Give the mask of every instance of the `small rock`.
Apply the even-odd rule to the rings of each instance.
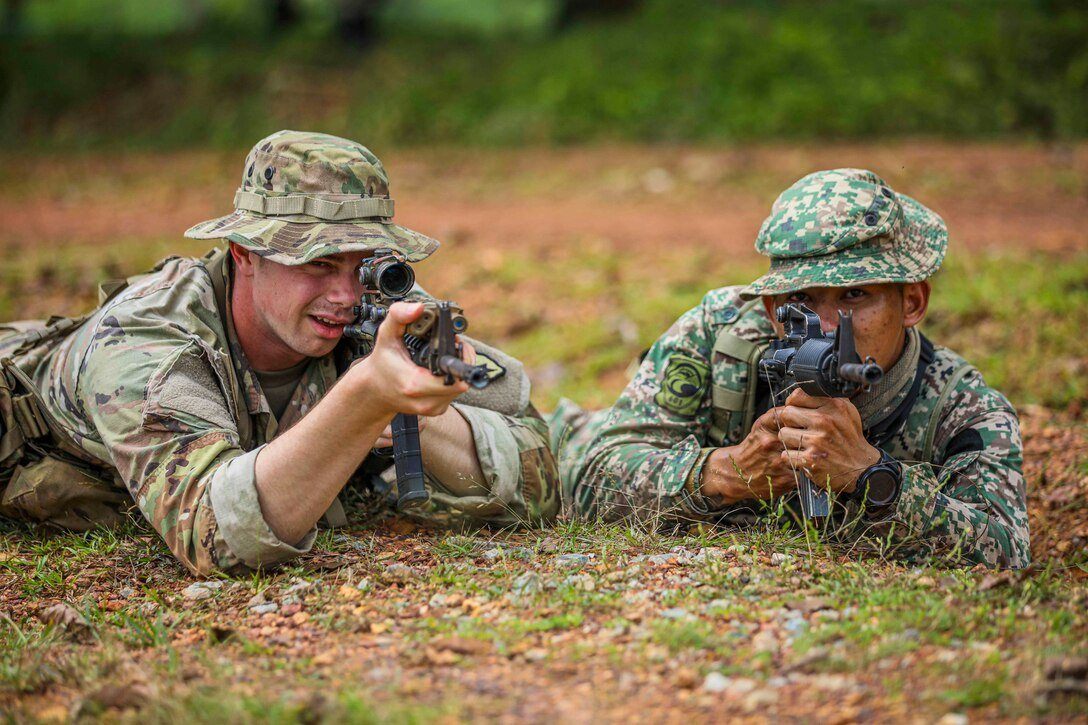
[[[567,577],[564,581],[564,585],[579,591],[594,591],[596,588],[596,583],[593,577],[587,574],[576,574]]]
[[[126,599],[130,599],[136,596],[137,594],[136,590],[131,587],[125,587],[119,591],[119,596]]]
[[[770,561],[771,565],[776,566],[792,561],[795,557],[792,555],[776,552],[771,554]]]
[[[751,643],[754,650],[758,652],[776,652],[779,648],[777,639],[771,631],[767,630],[763,630],[756,634],[753,638]]]
[[[433,609],[436,608],[441,608],[445,606],[447,602],[447,595],[440,593],[435,593],[428,601],[428,606]]]
[[[692,561],[699,563],[703,563],[722,559],[726,557],[726,552],[720,548],[716,547],[710,547],[702,549],[692,557]]]
[[[258,592],[250,598],[247,604],[248,607],[252,607],[267,603],[268,601],[263,592]]]
[[[197,582],[183,589],[181,593],[182,597],[188,600],[195,601],[203,600],[212,597],[215,591],[221,587],[221,582]]]
[[[355,589],[361,592],[369,592],[372,588],[372,584],[369,578],[364,578],[355,584]]]
[[[386,566],[384,574],[388,580],[398,582],[406,582],[416,578],[418,574],[415,569],[402,563],[396,562]]]
[[[757,689],[748,694],[744,700],[744,708],[750,712],[776,704],[779,700],[780,696],[778,692],[772,689]]]
[[[286,595],[300,594],[309,590],[314,586],[312,582],[299,579],[295,579],[291,585],[282,592]]]
[[[567,553],[554,557],[554,562],[557,566],[570,567],[578,567],[583,566],[591,562],[593,555],[582,554],[578,553]]]
[[[535,572],[529,571],[520,575],[512,582],[511,591],[516,597],[528,597],[540,593],[543,589],[543,582],[541,576]]]
[[[803,618],[793,618],[786,621],[783,628],[792,635],[795,636],[803,632],[808,629],[808,624]]]
[[[293,595],[289,595],[281,598],[282,605],[286,607],[295,606],[301,605],[301,598],[297,596]]]
[[[257,614],[266,614],[275,612],[279,610],[279,605],[275,602],[268,602],[248,607],[251,611]]]
[[[526,547],[520,546],[498,546],[488,550],[483,553],[483,558],[489,561],[494,561],[500,559],[515,559],[528,560],[532,558],[532,551]]]
[[[720,599],[715,599],[706,604],[706,612],[711,614],[724,612],[729,610],[733,604],[730,600]]]
[[[961,713],[948,713],[940,718],[937,722],[937,725],[968,725],[969,719],[967,716]]]
[[[548,655],[547,649],[539,648],[531,648],[522,655],[528,661],[536,662],[544,660]]]
[[[712,672],[707,674],[702,684],[702,690],[715,693],[724,692],[729,686],[732,680],[717,672]]]
[[[146,616],[152,615],[158,611],[159,607],[158,603],[151,601],[145,601],[140,604],[138,612]]]
[[[726,694],[730,697],[741,697],[755,690],[758,685],[756,681],[749,678],[731,678],[726,690]]]
[[[675,620],[688,619],[693,616],[686,610],[682,608],[668,608],[670,609],[663,610],[660,615],[662,618]]]
[[[664,194],[672,191],[675,186],[675,181],[671,173],[663,168],[658,167],[649,170],[643,174],[641,179],[643,187],[646,191],[652,194]]]
[[[746,553],[748,551],[748,547],[744,545],[740,544],[731,544],[726,550],[733,553],[740,554]]]

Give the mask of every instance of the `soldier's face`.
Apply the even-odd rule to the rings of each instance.
[[[923,319],[928,303],[930,288],[927,282],[908,284],[878,284],[844,288],[814,287],[791,293],[764,297],[763,302],[777,335],[784,335],[783,325],[776,321],[773,313],[775,308],[786,303],[802,303],[818,314],[825,332],[835,331],[838,323],[838,311],[852,312],[855,340],[858,352],[863,359],[870,355],[886,372],[899,359],[905,343],[905,329],[916,325]]]
[[[282,265],[248,254],[249,264],[236,265],[236,285],[248,286],[253,305],[248,320],[250,344],[239,323],[239,309],[234,315],[240,338],[253,365],[259,369],[275,370],[290,366],[304,357],[321,357],[331,352],[341,338],[344,326],[353,320],[352,307],[358,302],[361,291],[357,271],[361,261],[370,252],[353,252],[322,257],[304,265],[292,266]],[[262,362],[257,362],[250,347],[258,348]],[[274,362],[275,367],[261,367]]]

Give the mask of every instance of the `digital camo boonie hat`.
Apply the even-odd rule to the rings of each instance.
[[[947,227],[941,217],[910,197],[894,192],[877,174],[861,169],[838,169],[812,173],[796,182],[774,201],[770,215],[763,223],[756,241],[756,250],[771,258],[770,270],[743,290],[744,299],[797,291],[809,287],[839,287],[878,283],[917,282],[928,278],[936,272],[944,258],[948,241]]]
[[[413,262],[426,258],[440,246],[436,240],[392,223],[394,203],[389,195],[389,178],[379,159],[357,142],[325,134],[283,130],[258,142],[247,156],[241,187],[236,191],[233,214],[198,224],[185,232],[186,237],[201,239],[225,238],[275,262],[287,265],[299,265],[330,254],[392,247]]]

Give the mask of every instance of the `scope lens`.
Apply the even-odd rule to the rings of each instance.
[[[390,262],[379,267],[376,274],[378,289],[385,295],[389,297],[402,297],[408,294],[414,285],[415,277],[413,270],[406,264],[399,262]]]

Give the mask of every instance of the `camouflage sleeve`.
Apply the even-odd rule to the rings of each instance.
[[[308,550],[313,533],[295,546],[277,540],[262,516],[254,486],[254,461],[258,451],[242,452],[221,371],[211,360],[215,353],[199,342],[157,339],[145,342],[129,333],[124,345],[92,347],[79,382],[79,398],[110,459],[143,515],[161,535],[172,552],[191,571],[198,574],[277,562]]]
[[[488,493],[480,496],[456,496],[438,486],[432,488],[432,519],[459,519],[474,523],[504,526],[525,524],[540,525],[554,521],[560,508],[560,488],[558,470],[548,443],[548,426],[531,405],[518,417],[483,408],[455,403],[454,406],[470,425]]]
[[[705,442],[711,425],[710,384],[713,336],[705,303],[686,313],[656,341],[644,359],[636,375],[607,414],[593,438],[577,449],[564,445],[563,455],[580,457],[580,463],[568,466],[576,478],[567,484],[572,493],[572,506],[579,515],[613,520],[629,516],[646,517],[662,514],[701,519],[709,513],[700,495],[690,495],[684,485],[689,479],[697,481],[706,455]]]
[[[907,527],[900,540],[910,548],[920,539],[920,548],[927,552],[999,567],[1023,568],[1030,563],[1029,536],[1019,423],[1015,411],[1004,397],[986,386],[980,374],[972,373],[961,382],[937,431],[934,464],[905,464],[903,484],[895,518]]]

